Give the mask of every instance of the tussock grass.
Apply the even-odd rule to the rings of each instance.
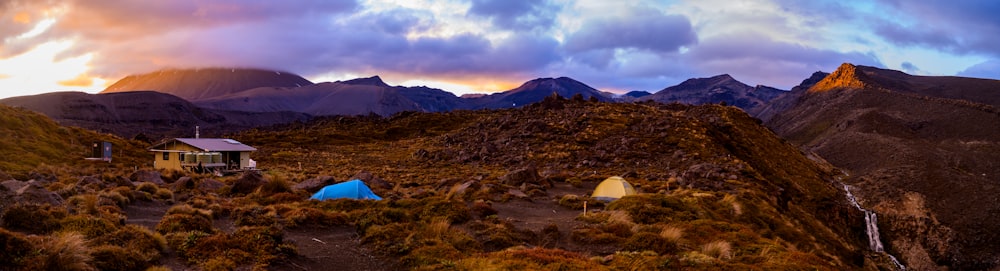
[[[36,239],[35,245],[37,252],[28,263],[27,270],[74,270],[87,271],[96,270],[90,263],[92,262],[91,249],[86,243],[84,236],[78,233],[72,232],[62,232],[57,234]]]
[[[727,241],[720,240],[718,241],[714,241],[703,245],[701,249],[702,253],[718,259],[725,260],[731,259],[733,257],[732,253],[732,247],[731,243]]]

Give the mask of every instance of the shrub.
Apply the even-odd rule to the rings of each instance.
[[[127,225],[114,232],[92,240],[92,244],[118,246],[127,249],[130,253],[130,257],[150,264],[155,262],[161,258],[163,252],[167,247],[166,239],[161,235],[138,225]]]
[[[188,231],[186,232],[173,232],[169,233],[165,236],[168,246],[178,253],[181,257],[186,259],[189,253],[189,249],[199,242],[200,240],[209,236],[211,234],[200,231]]]
[[[267,197],[275,194],[282,193],[288,193],[292,192],[291,185],[283,178],[273,178],[272,180],[264,182],[256,191],[257,196],[263,197]]]
[[[163,217],[156,227],[156,231],[165,234],[176,232],[198,231],[208,233],[214,232],[212,223],[208,218],[199,215],[181,214],[170,214]]]
[[[20,234],[12,232],[0,227],[0,252],[0,266],[17,267],[21,266],[26,263],[27,257],[35,250],[33,245],[25,238]]]
[[[155,194],[160,188],[156,184],[148,182],[142,182],[137,186],[135,190],[137,191],[141,191],[146,192],[150,194]]]
[[[213,212],[210,210],[201,209],[192,207],[191,205],[184,204],[182,205],[176,205],[172,207],[167,210],[166,215],[175,214],[185,214],[190,215],[201,216],[209,219],[213,218]]]
[[[158,188],[153,195],[154,198],[162,200],[172,200],[174,197],[173,191],[169,189],[165,188]]]
[[[363,243],[371,245],[375,250],[392,255],[405,255],[411,249],[405,240],[409,235],[408,231],[414,226],[411,224],[395,223],[384,225],[372,225],[364,234],[362,238]]]
[[[61,227],[60,231],[70,231],[79,233],[88,238],[88,239],[95,238],[105,235],[117,230],[117,228],[113,223],[101,218],[89,215],[72,215],[60,220]]]
[[[40,205],[34,204],[15,204],[7,209],[3,214],[0,225],[8,229],[22,231],[37,234],[42,234],[51,232],[59,228],[59,221],[68,215],[64,209],[45,204]]]
[[[462,223],[469,220],[471,217],[471,212],[465,202],[453,200],[441,200],[437,198],[428,198],[422,207],[419,211],[419,216],[424,220],[428,220],[440,216],[447,217],[449,222],[454,223]]]
[[[644,194],[634,196],[624,197],[612,202],[606,206],[608,210],[619,210],[627,212],[635,223],[647,224],[666,223],[677,221],[686,221],[695,219],[697,216],[694,211],[682,201],[676,197],[667,195],[655,194]]]
[[[187,248],[184,255],[190,263],[200,263],[204,269],[229,266],[219,256],[237,263],[251,263],[258,267],[263,267],[294,254],[294,249],[284,244],[282,231],[275,227],[241,227],[231,234],[221,233],[200,238]]]
[[[91,254],[94,266],[99,270],[120,270],[124,271],[131,270],[142,270],[150,266],[151,264],[135,256],[135,252],[118,246],[110,245],[101,245],[93,248]]]
[[[678,252],[678,247],[676,243],[670,241],[656,233],[644,232],[640,232],[635,234],[626,240],[623,245],[623,250],[632,251],[644,251],[649,250],[661,254],[668,254]]]
[[[233,210],[234,224],[237,226],[269,226],[278,224],[278,217],[274,209],[270,207],[254,206],[239,208]]]
[[[401,258],[402,263],[406,266],[412,267],[429,266],[444,262],[448,262],[460,259],[464,256],[459,250],[448,244],[439,243],[431,245],[418,247],[407,255]]]
[[[319,226],[324,227],[344,225],[348,223],[346,216],[343,212],[331,211],[324,211],[314,208],[304,207],[302,208],[295,208],[284,213],[282,215],[285,219],[285,225],[289,227],[310,226]]]

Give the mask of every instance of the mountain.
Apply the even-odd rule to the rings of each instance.
[[[879,214],[879,222],[888,248],[913,270],[985,270],[997,268],[1000,257],[1000,231],[995,230],[1000,221],[1000,183],[995,182],[1000,171],[1000,109],[1000,81],[958,77],[914,76],[902,72],[846,63],[804,92],[794,106],[774,116],[766,124],[785,139],[821,156],[834,165],[844,169],[851,175],[844,181],[854,185],[863,205],[870,206]]]
[[[652,93],[645,91],[631,91],[623,95],[625,97],[639,98],[644,97],[650,95],[652,95]]]
[[[785,91],[770,87],[760,85],[752,87],[737,80],[727,74],[706,78],[695,78],[689,79],[675,86],[668,87],[641,99],[667,103],[677,102],[688,104],[707,104],[724,102],[728,105],[739,107],[753,115],[771,100],[784,93]]]
[[[14,97],[0,100],[0,104],[23,108],[44,114],[64,125],[74,126],[129,137],[141,134],[152,137],[175,136],[188,136],[194,132],[195,126],[200,126],[203,135],[217,135],[255,127],[306,120],[310,117],[300,113],[285,112],[255,113],[233,111],[204,109],[176,96],[152,91],[135,91],[118,93],[90,94],[79,92],[57,92],[37,95]]]
[[[583,83],[567,77],[560,77],[558,78],[540,78],[531,80],[514,89],[502,92],[471,99],[468,100],[473,108],[488,108],[492,109],[518,107],[541,101],[546,97],[555,94],[567,98],[580,94],[585,99],[589,99],[593,98],[599,101],[613,101],[608,95]]]
[[[108,93],[149,90],[171,94],[190,101],[195,101],[234,93],[258,87],[297,87],[311,85],[313,83],[295,74],[277,71],[240,68],[206,68],[202,69],[179,69],[163,70],[144,74],[127,76],[106,88],[102,93]]]
[[[775,115],[792,107],[797,103],[803,94],[810,88],[828,76],[830,74],[820,71],[816,71],[809,78],[805,79],[798,85],[792,88],[789,92],[783,93],[755,111],[754,116],[765,122],[769,121]]]
[[[449,92],[425,87],[392,87],[385,83],[377,76],[334,82],[328,82],[293,88],[275,88],[271,87],[257,88],[198,101],[195,103],[207,108],[261,112],[295,111],[317,116],[330,115],[366,115],[372,113],[385,116],[404,111],[436,112],[467,108],[462,99]]]

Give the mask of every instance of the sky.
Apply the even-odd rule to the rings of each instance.
[[[519,0],[217,0],[0,0],[0,98],[58,91],[98,92],[124,76],[171,68],[230,67],[264,68],[295,73],[317,83],[378,75],[391,85],[436,87],[460,94],[509,90],[533,78],[567,76],[602,90],[620,93],[633,90],[657,91],[691,78],[728,74],[744,83],[789,89],[816,71],[831,71],[844,62],[899,70],[916,75],[953,75],[1000,79],[1000,9],[1000,1],[938,0],[693,0],[689,1]]]

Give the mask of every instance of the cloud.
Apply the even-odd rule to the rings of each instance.
[[[537,28],[542,29],[548,29],[554,24],[556,15],[560,10],[560,7],[547,1],[529,0],[471,0],[471,6],[468,11],[470,14],[489,18],[493,24],[503,28],[521,30],[529,30]]]
[[[936,49],[959,54],[990,54],[996,56],[1000,56],[1000,36],[983,33],[1000,33],[1000,21],[997,16],[1000,12],[1000,2],[994,1],[981,1],[965,0],[943,1],[917,0],[913,1],[881,0],[881,2],[902,16],[909,16],[908,20],[901,20],[879,19],[883,22],[875,26],[875,33],[896,45],[909,46],[918,46]]]
[[[910,62],[906,61],[905,61],[901,63],[901,68],[906,72],[911,74],[920,73],[921,71],[919,68]]]
[[[970,77],[983,78],[1000,79],[1000,59],[991,59],[971,66],[964,70],[958,73],[959,76]]]
[[[628,48],[646,50],[663,53],[674,52],[685,46],[697,43],[697,34],[693,31],[690,21],[683,15],[668,15],[652,10],[634,10],[628,16],[599,18],[585,21],[580,30],[569,35],[566,40],[565,48],[571,52],[583,52],[593,50]]]
[[[728,73],[740,80],[753,80],[757,82],[744,82],[750,84],[763,83],[787,89],[795,85],[814,71],[824,70],[830,71],[846,61],[854,64],[881,67],[885,65],[871,53],[853,52],[842,52],[773,40],[766,36],[753,33],[741,33],[724,36],[718,36],[702,40],[697,47],[693,47],[687,56],[687,63],[706,76]]]

